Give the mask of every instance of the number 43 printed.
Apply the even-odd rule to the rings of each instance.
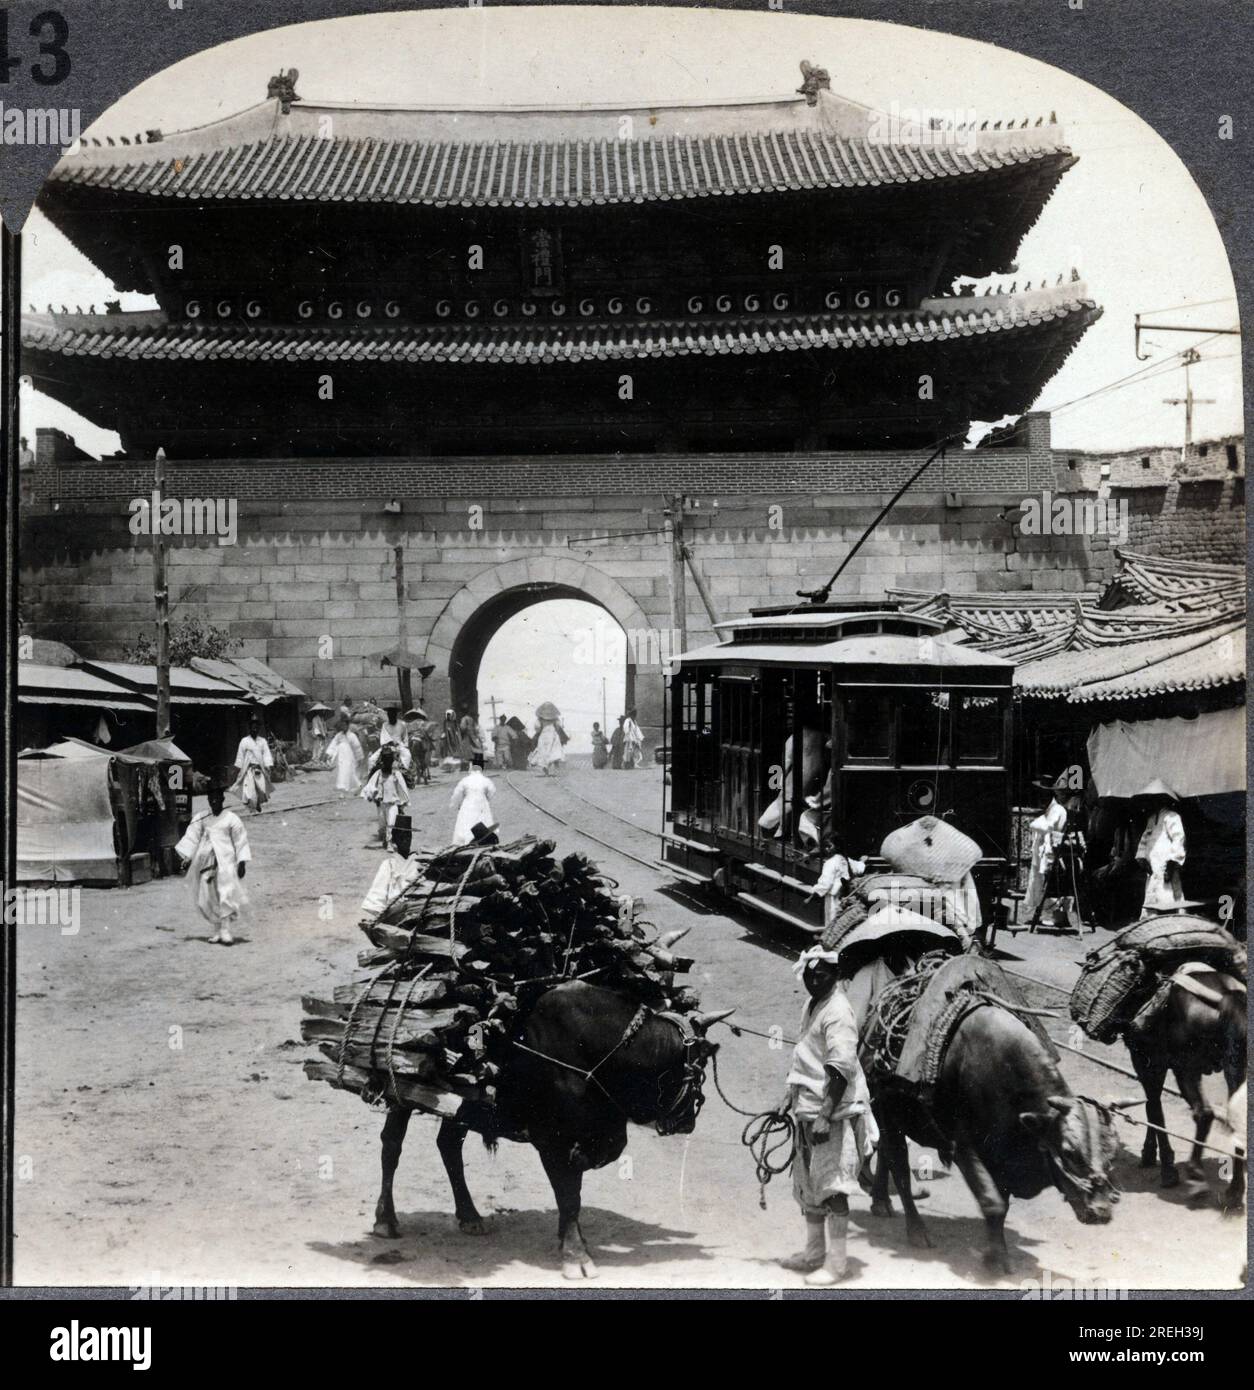
[[[38,47],[40,61],[31,63],[30,74],[36,84],[44,86],[56,85],[64,80],[71,72],[71,59],[66,48],[69,32],[68,22],[59,11],[46,10],[33,17],[29,27],[30,37],[40,40]],[[9,56],[9,13],[7,9],[0,9],[0,83],[9,83],[14,69],[21,66],[24,58]]]

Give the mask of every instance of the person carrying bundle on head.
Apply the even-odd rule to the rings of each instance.
[[[546,702],[536,709],[537,727],[534,746],[528,761],[533,769],[541,770],[546,776],[554,775],[565,757],[563,749],[568,738],[562,725],[560,713],[552,703]]]

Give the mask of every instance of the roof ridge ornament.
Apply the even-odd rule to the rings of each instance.
[[[826,69],[814,65],[803,59],[800,64],[803,81],[797,92],[804,96],[808,105],[815,107],[818,103],[818,97],[821,90],[831,91],[830,76]]]
[[[283,70],[269,79],[267,87],[267,99],[275,99],[279,101],[282,114],[289,114],[292,103],[301,100],[295,89],[295,84],[299,77],[299,71],[294,67],[290,70]]]

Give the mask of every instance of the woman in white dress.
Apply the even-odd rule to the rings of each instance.
[[[338,730],[326,748],[326,756],[336,774],[336,789],[341,798],[356,794],[362,786],[358,768],[363,755],[360,742],[352,729]]]

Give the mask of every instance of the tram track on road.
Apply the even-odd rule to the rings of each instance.
[[[531,796],[516,784],[512,776],[506,774],[505,781],[512,791],[536,810],[570,830],[600,845],[616,854],[633,861],[655,872],[659,872],[656,861],[643,858],[611,842],[576,824]],[[646,831],[612,812],[605,813],[645,834],[655,833]],[[606,810],[586,798],[578,797],[582,801],[598,810]]]

